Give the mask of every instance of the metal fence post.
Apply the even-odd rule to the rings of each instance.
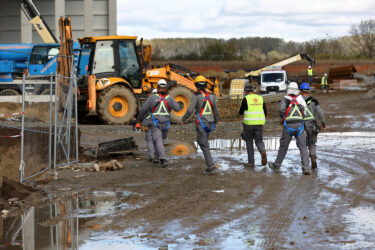
[[[20,174],[20,180],[21,184],[23,182],[24,168],[25,164],[24,163],[24,125],[24,120],[25,102],[25,76],[23,73],[22,86],[22,113],[21,118],[22,116],[21,131],[21,151],[20,168],[19,166]]]
[[[49,103],[49,138],[48,155],[48,170],[50,173],[52,161],[52,140],[52,107],[53,109],[52,102],[52,90],[53,86],[52,84],[53,80],[53,76],[51,73],[50,78],[50,89],[49,94],[50,98]]]

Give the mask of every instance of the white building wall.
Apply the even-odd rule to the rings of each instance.
[[[72,23],[73,36],[75,39],[86,36],[93,36],[116,35],[117,31],[117,16],[116,14],[117,8],[116,0],[33,0],[33,2],[54,34],[59,39],[58,22],[59,16],[67,16],[71,17]],[[38,34],[24,16],[20,8],[17,0],[0,0],[0,43],[43,43]]]

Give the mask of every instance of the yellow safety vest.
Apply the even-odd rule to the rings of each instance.
[[[327,85],[327,77],[325,76],[323,76],[321,80],[321,85]]]
[[[255,94],[250,94],[245,96],[247,103],[248,108],[246,111],[245,110],[243,123],[246,125],[264,125],[266,122],[265,116],[263,108],[263,97],[259,95]]]
[[[312,101],[313,100],[309,100],[306,104],[307,104],[306,107],[306,117],[305,115],[304,120],[311,120],[315,119],[315,117],[310,110],[308,106],[309,106],[309,105]]]
[[[311,68],[307,70],[308,74],[308,76],[312,76],[313,74],[313,69]]]

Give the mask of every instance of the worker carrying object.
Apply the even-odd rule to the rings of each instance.
[[[247,151],[248,157],[248,162],[244,165],[248,167],[255,167],[254,158],[254,148],[253,144],[255,140],[256,147],[261,154],[262,160],[261,162],[264,167],[267,163],[267,159],[265,147],[263,140],[263,128],[266,121],[267,112],[265,103],[262,96],[255,94],[256,87],[252,85],[246,85],[244,89],[245,92],[245,96],[242,101],[239,112],[239,116],[244,114],[243,125],[243,131],[241,134],[242,139],[246,142]]]
[[[308,78],[309,82],[309,84],[312,84],[313,74],[313,70],[311,66],[312,65],[309,65],[307,71]]]
[[[318,100],[309,95],[310,87],[308,83],[302,83],[300,86],[300,90],[303,97],[307,105],[305,118],[304,116],[305,129],[307,136],[306,140],[308,149],[309,149],[309,153],[311,161],[311,165],[312,169],[317,169],[317,157],[316,150],[317,136],[321,129],[324,131],[326,130],[325,121],[324,115],[322,110],[320,107]],[[321,123],[321,127],[317,124],[317,116]]]
[[[325,88],[326,89],[328,94],[329,92],[329,88],[328,83],[327,79],[328,81],[327,73],[324,73],[324,74],[321,79],[321,94]]]
[[[291,82],[288,87],[287,93],[288,95],[283,97],[280,103],[280,114],[282,118],[283,126],[284,124],[282,134],[280,140],[280,145],[277,156],[275,162],[270,162],[269,165],[270,168],[276,171],[280,171],[280,167],[286,155],[292,137],[295,137],[297,144],[297,146],[300,152],[302,164],[302,170],[304,174],[310,174],[311,172],[309,164],[309,159],[308,152],[306,144],[306,134],[304,130],[304,119],[306,112],[306,102],[301,95],[300,97],[297,83]]]
[[[206,91],[207,83],[207,79],[203,76],[200,75],[195,78],[195,85],[198,91],[194,93],[191,99],[190,105],[186,113],[182,118],[182,123],[188,119],[191,115],[195,109],[197,115],[196,126],[197,138],[197,142],[201,149],[203,153],[206,163],[206,174],[213,174],[215,170],[215,165],[212,157],[210,151],[208,139],[210,134],[214,130],[219,118],[219,113],[214,95]]]
[[[167,85],[166,80],[162,79],[158,81],[157,88],[158,93],[150,95],[145,102],[142,107],[137,117],[137,122],[136,127],[139,128],[141,127],[141,122],[147,113],[151,113],[151,125],[150,127],[152,139],[154,146],[155,150],[155,154],[153,162],[164,168],[168,165],[164,145],[164,140],[166,139],[169,127],[170,127],[170,115],[169,115],[172,110],[178,111],[182,108],[176,103],[176,101],[167,94]]]

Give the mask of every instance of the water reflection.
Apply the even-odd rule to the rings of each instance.
[[[210,147],[210,149],[215,150],[228,151],[232,153],[233,152],[241,152],[246,151],[246,142],[240,138],[236,139],[214,139],[209,141]],[[278,150],[279,146],[279,142],[280,138],[278,137],[265,137],[263,140],[267,151],[271,151]],[[256,148],[255,143],[254,146]]]
[[[87,227],[86,223],[95,218],[113,213],[126,207],[120,201],[131,193],[127,192],[93,192],[95,193],[84,195],[78,195],[74,193],[67,195],[62,200],[48,200],[42,205],[38,207],[32,207],[18,217],[8,217],[0,220],[0,248],[19,249],[78,249],[79,245],[83,243],[82,236],[89,235],[90,231],[100,228],[113,222],[111,218],[100,221],[101,225],[95,224]]]

